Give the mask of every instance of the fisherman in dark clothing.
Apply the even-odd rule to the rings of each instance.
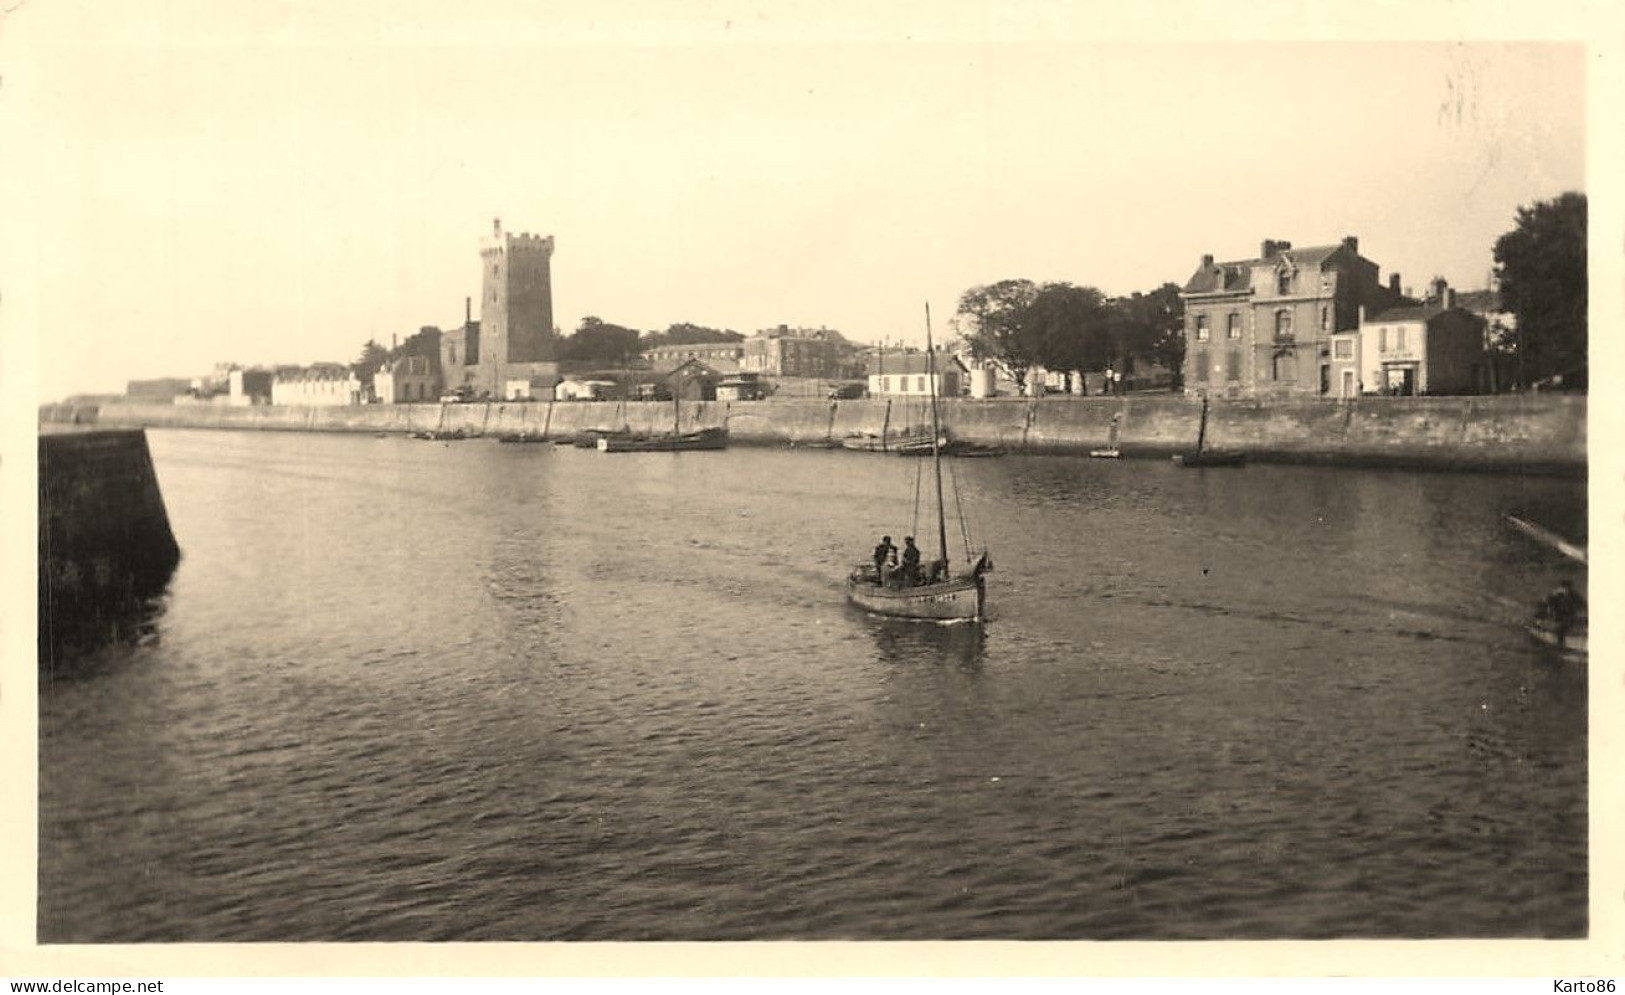
[[[1571,580],[1565,578],[1546,598],[1542,604],[1542,612],[1552,623],[1555,629],[1558,646],[1564,645],[1568,634],[1584,609],[1584,599],[1574,588]]]
[[[884,583],[886,579],[887,565],[896,566],[898,552],[896,546],[892,544],[890,537],[886,534],[874,549],[873,558],[877,583]]]
[[[902,578],[901,586],[910,587],[918,584],[920,577],[920,563],[921,555],[912,536],[904,538],[905,546],[901,556],[901,563],[899,571]]]

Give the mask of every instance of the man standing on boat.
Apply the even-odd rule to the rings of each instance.
[[[898,552],[896,546],[892,544],[889,535],[885,535],[879,544],[874,548],[873,557],[877,582],[884,584],[887,578],[887,565],[896,566]]]
[[[901,559],[900,573],[902,577],[902,582],[901,586],[910,587],[917,585],[919,580],[921,554],[912,536],[907,536],[904,541],[905,545]]]
[[[1566,578],[1561,581],[1559,586],[1548,595],[1542,605],[1542,613],[1552,621],[1559,648],[1565,645],[1567,636],[1574,625],[1584,607],[1584,600],[1574,588],[1572,581]]]

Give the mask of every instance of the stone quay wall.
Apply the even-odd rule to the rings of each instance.
[[[1547,393],[1464,397],[1366,397],[1350,400],[1214,400],[1208,412],[1207,447],[1245,450],[1250,460],[1584,475],[1587,463],[1585,395]],[[589,429],[670,430],[674,406],[668,402],[538,402],[330,407],[241,407],[120,403],[94,408],[42,407],[42,423],[75,421],[109,427],[163,427],[213,429],[408,433],[428,429],[462,429],[493,434],[524,431],[558,439]],[[941,421],[953,439],[1025,452],[1080,455],[1107,444],[1114,415],[1119,419],[1118,445],[1125,458],[1167,456],[1194,448],[1201,418],[1201,402],[1175,395],[942,400]],[[918,401],[875,399],[833,401],[806,398],[682,403],[681,428],[727,427],[735,444],[802,445],[857,433],[894,433],[929,424],[929,407]]]
[[[38,597],[42,666],[52,663],[55,647],[76,630],[108,628],[135,602],[161,591],[178,563],[180,552],[172,532],[144,432],[124,429],[41,433],[38,442]]]

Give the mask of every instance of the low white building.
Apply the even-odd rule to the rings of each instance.
[[[1397,396],[1471,394],[1486,389],[1485,319],[1456,305],[1452,289],[1441,287],[1438,299],[1420,306],[1396,307],[1368,315],[1362,311],[1359,332],[1358,382],[1362,392]]]
[[[877,358],[868,375],[868,388],[871,397],[887,396],[928,397],[934,392],[929,372],[933,357],[921,352],[914,353],[890,354]],[[939,352],[934,359],[936,384],[935,393],[940,397],[958,397],[967,385],[969,370],[957,356]]]
[[[341,364],[319,364],[309,367],[277,371],[270,390],[272,404],[294,406],[334,406],[355,405],[361,403],[362,385],[352,370]]]
[[[559,401],[600,400],[613,397],[619,385],[610,380],[588,380],[566,379],[559,382],[554,388],[554,398]]]

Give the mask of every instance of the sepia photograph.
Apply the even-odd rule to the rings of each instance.
[[[7,770],[18,773],[5,949],[37,958],[95,949],[140,966],[198,944],[223,973],[325,974],[299,952],[372,950],[366,974],[418,973],[367,944],[524,944],[524,974],[583,952],[617,974],[605,943],[668,956],[685,944],[748,957],[797,940],[791,973],[840,973],[839,949],[931,975],[984,941],[1039,941],[1066,974],[1108,973],[1100,958],[1128,940],[1139,971],[1217,971],[1236,940],[1266,955],[1313,941],[1357,941],[1340,974],[1383,973],[1382,942],[1457,944],[1449,973],[1516,973],[1506,941],[1619,949],[1620,891],[1604,816],[1621,811],[1593,725],[1617,730],[1621,658],[1587,637],[1608,589],[1589,578],[1595,512],[1589,290],[1614,337],[1619,311],[1617,224],[1597,126],[1598,66],[1625,51],[1558,4],[1546,31],[1475,22],[1462,4],[1410,31],[1396,6],[1356,4],[1335,24],[1274,3],[1231,10],[1290,18],[1261,35],[1184,5],[1099,21],[1086,7],[1036,4],[790,8],[750,4],[105,4],[32,0],[4,12],[0,75],[11,206],[35,223],[10,232],[4,360],[8,418]]]

